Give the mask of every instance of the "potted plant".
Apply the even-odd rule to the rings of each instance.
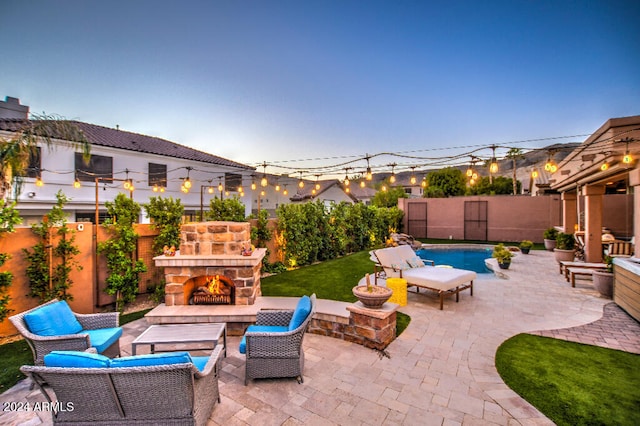
[[[505,247],[502,243],[495,245],[492,255],[492,257],[496,259],[500,268],[503,269],[508,269],[510,265],[513,255],[509,249]]]
[[[529,240],[524,240],[520,243],[519,247],[522,253],[527,255],[533,246],[533,242]]]
[[[556,237],[556,248],[553,250],[555,255],[556,261],[559,263],[563,261],[573,261],[575,258],[575,238],[573,234],[559,232]]]
[[[543,234],[545,249],[549,251],[553,251],[556,246],[556,238],[558,233],[557,229],[556,229],[552,227],[547,229],[546,229]]]
[[[371,284],[369,274],[366,274],[366,286],[357,286],[353,287],[352,292],[365,307],[371,309],[380,309],[385,302],[392,296],[393,290],[387,287],[384,287]]]
[[[605,256],[604,260],[607,265],[606,269],[602,270],[594,270],[592,276],[594,286],[603,297],[612,298],[613,294],[613,284],[614,280],[613,267],[613,258],[610,256]]]

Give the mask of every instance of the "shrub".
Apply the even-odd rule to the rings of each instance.
[[[547,229],[546,229],[543,234],[543,238],[549,240],[555,240],[558,233],[557,229],[556,229],[552,227]]]
[[[575,249],[575,238],[573,234],[569,234],[561,232],[556,235],[556,248],[562,250],[571,250]]]

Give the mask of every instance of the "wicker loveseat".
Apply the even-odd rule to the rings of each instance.
[[[50,352],[56,350],[81,351],[94,347],[98,353],[111,357],[120,356],[119,338],[122,334],[122,330],[119,326],[119,312],[88,314],[79,314],[72,312],[66,301],[59,301],[54,299],[42,305],[15,315],[9,318],[13,325],[28,343],[33,353],[35,365],[43,365],[43,359]]]
[[[218,344],[210,357],[192,357],[186,352],[162,353],[119,358],[111,360],[98,354],[79,352],[55,351],[45,357],[45,366],[22,366],[21,371],[31,377],[40,388],[52,408],[53,423],[57,425],[120,425],[125,424],[148,425],[166,424],[179,425],[205,425],[216,403],[220,401],[218,385],[218,362],[223,346]]]
[[[248,327],[240,344],[239,352],[246,355],[245,386],[250,379],[261,378],[280,378],[293,377],[297,378],[299,383],[303,383],[304,355],[302,344],[305,332],[315,312],[316,306],[316,295],[301,297],[295,310],[262,310],[257,312],[256,324]]]

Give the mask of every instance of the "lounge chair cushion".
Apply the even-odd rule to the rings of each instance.
[[[134,367],[165,365],[189,363],[193,363],[191,356],[188,352],[167,352],[165,353],[159,353],[139,355],[112,359],[111,362],[111,367],[115,368]]]
[[[43,336],[55,336],[76,334],[82,331],[82,327],[71,310],[66,301],[60,301],[42,307],[29,313],[24,316],[24,320],[27,326],[32,333]]]
[[[111,360],[107,357],[99,354],[76,351],[52,351],[44,357],[44,365],[48,367],[81,368],[109,368]]]
[[[279,326],[257,325],[251,325],[247,328],[246,332],[265,332],[273,333],[276,332],[285,332],[289,331],[289,326]],[[241,341],[239,348],[239,353],[246,354],[246,333],[244,335]]]
[[[90,339],[91,346],[96,348],[98,353],[102,353],[118,340],[122,334],[122,328],[118,327],[108,328],[88,330],[82,330],[81,333],[85,333],[89,335]]]
[[[413,268],[403,272],[403,278],[411,285],[416,285],[436,290],[447,291],[471,281],[477,278],[477,274],[472,271],[450,268],[441,268],[429,266],[425,266],[421,268]]]
[[[289,331],[295,330],[297,328],[306,320],[311,311],[311,302],[308,296],[304,295],[299,301],[291,319],[288,327]]]

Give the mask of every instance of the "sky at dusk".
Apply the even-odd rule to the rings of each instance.
[[[449,157],[490,145],[538,148],[557,142],[581,142],[610,118],[640,114],[640,1],[595,1],[535,0],[481,1],[153,1],[42,1],[0,0],[0,37],[3,49],[0,70],[0,98],[17,97],[35,113],[45,113],[162,138],[253,166],[267,162],[269,174],[285,172],[275,164],[291,167],[334,165],[381,152],[403,153],[405,157],[375,156],[372,166],[395,162],[404,167],[428,161],[406,157]],[[477,151],[477,155],[491,155],[490,151]]]

